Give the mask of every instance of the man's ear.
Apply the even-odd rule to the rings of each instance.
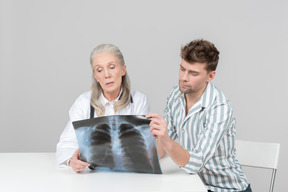
[[[209,71],[207,82],[209,82],[213,80],[216,74],[216,71],[211,71],[210,73]]]

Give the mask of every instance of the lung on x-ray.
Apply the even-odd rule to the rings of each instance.
[[[107,116],[78,121],[74,121],[73,124],[77,138],[80,152],[80,159],[89,163],[90,163],[90,169],[99,170],[104,168],[108,170],[117,171],[134,172],[149,173],[162,174],[161,167],[160,167],[155,138],[151,135],[149,123],[151,121],[143,116],[127,115],[115,115],[111,116]]]

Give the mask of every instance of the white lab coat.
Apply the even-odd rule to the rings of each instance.
[[[69,166],[68,163],[70,159],[78,147],[78,143],[72,122],[77,120],[90,119],[90,105],[91,91],[87,91],[78,97],[72,106],[69,111],[69,120],[64,130],[61,135],[60,140],[57,145],[56,154],[57,164],[60,166]],[[132,101],[134,102],[130,102],[130,104],[120,111],[115,114],[113,106],[113,103],[119,99],[119,97],[111,102],[106,99],[102,93],[100,100],[105,108],[105,116],[112,115],[146,115],[150,112],[149,103],[147,97],[143,93],[136,91],[131,90]],[[98,117],[96,113],[94,113],[94,117]]]

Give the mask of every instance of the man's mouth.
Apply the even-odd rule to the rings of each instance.
[[[183,88],[189,88],[189,86],[184,84],[185,83],[180,82],[180,86]]]

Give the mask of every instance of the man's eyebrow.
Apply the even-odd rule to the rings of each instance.
[[[188,72],[193,73],[200,73],[198,71],[190,70],[188,70]]]
[[[181,68],[185,69],[181,64],[180,65]]]
[[[180,67],[186,70],[190,73],[199,73],[199,71],[189,70],[188,70],[185,68],[180,64]]]

